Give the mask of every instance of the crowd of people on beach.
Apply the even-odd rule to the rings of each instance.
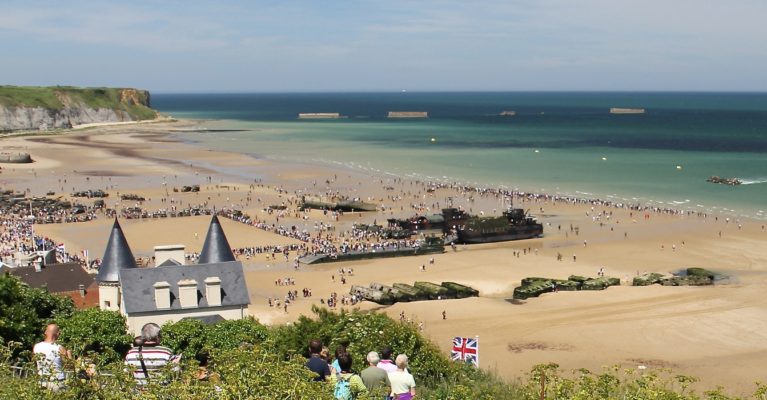
[[[353,230],[335,236],[320,224],[316,226],[318,231],[315,235],[306,230],[299,230],[295,225],[288,227],[274,223],[270,224],[252,217],[237,210],[224,209],[219,211],[218,215],[255,227],[262,230],[302,241],[304,245],[291,245],[288,250],[298,251],[300,257],[311,255],[325,254],[329,255],[344,254],[351,252],[366,252],[382,250],[394,250],[402,248],[415,248],[421,245],[419,241],[410,239],[369,241],[371,236],[363,235]]]
[[[50,238],[43,236],[35,235],[33,226],[34,220],[28,217],[11,214],[7,214],[0,212],[0,257],[5,264],[16,265],[17,257],[20,255],[25,258],[39,251],[49,251],[54,250],[56,258],[58,262],[86,262],[79,255],[67,252],[66,247]]]

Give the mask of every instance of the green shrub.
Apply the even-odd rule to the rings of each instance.
[[[76,355],[85,355],[93,352],[100,354],[103,361],[119,361],[131,346],[132,337],[126,333],[126,318],[117,311],[108,311],[95,308],[75,311],[71,316],[61,317],[56,320],[61,330],[59,341]]]
[[[244,344],[260,344],[268,337],[268,329],[252,318],[246,318],[241,320],[224,320],[211,325],[207,325],[198,320],[188,319],[164,324],[161,329],[162,335],[162,344],[183,355],[187,359],[193,359],[200,353],[209,353],[215,350],[232,350]]]
[[[73,302],[68,298],[50,294],[47,290],[31,288],[10,274],[0,274],[0,338],[8,342],[12,341],[21,343],[24,348],[30,348],[35,343],[42,339],[42,333],[46,324],[54,321],[54,319],[71,315],[74,309]]]

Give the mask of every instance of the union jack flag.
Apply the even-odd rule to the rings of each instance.
[[[453,344],[451,352],[451,356],[452,360],[461,361],[472,364],[477,367],[479,363],[478,352],[479,348],[478,343],[478,338],[469,338],[455,337],[453,340]]]

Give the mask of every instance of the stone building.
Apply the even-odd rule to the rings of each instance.
[[[200,319],[208,322],[224,319],[241,319],[247,316],[247,308],[250,302],[241,263],[235,259],[218,219],[215,215],[212,220],[197,264],[185,265],[183,246],[159,246],[155,248],[155,267],[139,268],[119,224],[115,221],[96,280],[99,286],[99,305],[101,309],[118,311],[126,316],[129,332],[137,334],[145,323],[153,322],[161,325],[166,322],[190,318]]]

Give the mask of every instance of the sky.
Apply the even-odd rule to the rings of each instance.
[[[0,6],[0,84],[138,87],[157,93],[256,92],[437,91],[767,91],[767,0],[509,0],[469,1],[435,0],[197,1],[193,0],[65,1],[3,0]]]

